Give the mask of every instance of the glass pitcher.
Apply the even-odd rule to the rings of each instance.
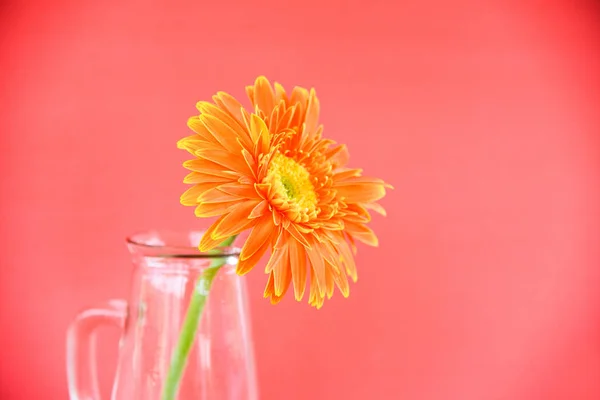
[[[181,326],[198,277],[216,256],[227,263],[219,270],[210,292],[179,388],[178,399],[211,400],[253,400],[258,399],[251,335],[244,280],[234,273],[239,253],[236,248],[222,248],[208,254],[199,252],[197,246],[203,232],[172,233],[166,232],[150,232],[132,236],[127,241],[135,269],[129,301],[113,300],[80,313],[69,328],[67,338],[67,376],[71,400],[100,400],[97,380],[93,337],[95,329],[105,325],[116,325],[122,329],[117,369],[112,391],[111,400],[159,400],[170,363],[172,350],[177,342]]]

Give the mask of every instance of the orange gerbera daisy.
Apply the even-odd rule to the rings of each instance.
[[[179,141],[177,147],[187,150],[197,158],[183,163],[190,172],[183,181],[194,185],[181,196],[181,204],[196,207],[196,217],[219,217],[203,236],[199,246],[201,251],[207,251],[217,246],[225,239],[251,228],[250,233],[241,251],[236,273],[244,274],[251,270],[269,249],[272,253],[265,270],[269,275],[264,295],[277,304],[292,283],[296,300],[302,300],[307,282],[310,278],[309,303],[320,308],[326,296],[330,299],[336,285],[346,298],[349,294],[348,276],[356,282],[357,273],[353,255],[355,251],[354,240],[377,246],[377,237],[365,224],[370,221],[369,209],[385,215],[385,210],[375,202],[384,196],[387,185],[381,179],[364,177],[359,169],[346,169],[348,154],[345,146],[322,138],[323,127],[318,123],[319,103],[314,90],[295,87],[289,96],[281,85],[275,83],[274,89],[265,77],[260,77],[246,90],[254,109],[253,114],[246,111],[239,102],[226,93],[220,92],[213,96],[214,103],[200,102],[196,105],[201,114],[188,119],[188,126],[196,133]]]

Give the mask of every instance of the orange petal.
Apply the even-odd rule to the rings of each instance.
[[[260,183],[256,183],[254,186],[256,190],[260,197],[264,199],[268,199],[272,196],[270,196],[271,185],[267,183],[264,184]]]
[[[349,286],[346,274],[343,268],[331,268],[331,272],[335,283],[338,288],[344,297],[347,298],[349,295]]]
[[[224,240],[216,240],[211,237],[214,230],[220,223],[224,218],[224,216],[222,216],[214,222],[207,230],[203,235],[199,244],[199,248],[201,252],[205,252],[213,249],[221,244]]]
[[[273,109],[270,116],[269,117],[269,122],[268,127],[270,132],[276,132],[276,130],[278,126],[279,119],[279,115],[283,112],[281,107],[278,105],[273,108]]]
[[[305,88],[299,87],[295,87],[292,91],[290,98],[289,104],[293,106],[294,105],[296,106],[296,110],[291,121],[290,122],[290,126],[300,126],[304,121],[305,112],[307,105],[308,101],[309,93]]]
[[[290,98],[290,104],[292,105],[297,103],[305,107],[308,102],[309,92],[308,90],[302,87],[297,86],[293,88]]]
[[[202,113],[200,116],[205,115],[210,115],[217,118],[219,120],[224,124],[228,126],[231,131],[235,132],[233,136],[239,138],[245,142],[249,142],[249,135],[242,120],[241,122],[240,122],[230,116],[227,112],[216,105],[205,101],[201,101],[196,104],[197,109]],[[241,108],[237,111],[241,116]]]
[[[183,182],[187,184],[206,183],[210,182],[213,183],[225,183],[232,182],[232,177],[225,177],[211,174],[201,173],[193,171],[184,178]]]
[[[305,134],[309,136],[313,136],[317,129],[318,124],[319,112],[320,107],[318,98],[316,96],[316,91],[313,89],[311,89],[308,102],[305,119]]]
[[[260,161],[257,173],[257,179],[259,182],[263,181],[266,176],[268,172],[269,167],[269,163],[274,153],[274,149],[272,148],[268,150],[268,153],[263,153],[263,157]],[[267,143],[261,139],[260,141],[260,145],[257,145],[255,150],[260,150],[258,149],[264,150],[263,143]]]
[[[195,212],[196,217],[200,218],[204,218],[218,216],[228,213],[234,207],[239,204],[242,200],[227,202],[211,203],[201,203],[196,207]],[[226,238],[221,238],[222,240]]]
[[[268,203],[266,200],[262,200],[251,212],[249,216],[249,218],[258,218],[264,215],[265,213],[268,209]]]
[[[222,124],[226,125],[233,134],[233,138],[238,138],[248,146],[251,144],[250,137],[243,121],[241,110],[241,105],[237,112],[239,115],[240,119],[234,118],[227,112],[219,107],[207,102],[199,102],[196,106],[203,114],[201,115],[210,115],[216,117]]]
[[[215,203],[236,202],[242,200],[242,199],[236,196],[233,196],[227,193],[221,192],[217,186],[216,188],[209,190],[205,192],[197,199],[200,204],[211,203]]]
[[[365,203],[364,206],[365,208],[370,209],[380,214],[381,215],[385,216],[387,215],[386,211],[380,204],[373,202],[369,203]]]
[[[323,306],[324,300],[324,293],[321,293],[319,288],[316,282],[315,275],[312,269],[310,269],[310,285],[309,304],[319,309]]]
[[[344,264],[346,272],[351,278],[355,283],[357,280],[357,272],[355,263],[353,255],[349,245],[344,241],[338,245],[338,250]]]
[[[280,114],[278,124],[276,130],[276,132],[280,132],[282,130],[291,126],[291,122],[296,111],[296,106],[291,106],[293,107],[288,107],[283,114]]]
[[[256,144],[254,149],[255,155],[267,153],[269,144],[269,132],[268,128],[263,119],[262,119],[255,114],[251,114],[250,130],[253,142]]]
[[[246,186],[252,185],[256,183],[256,181],[254,178],[247,175],[243,175],[239,177],[238,182],[243,185],[248,185]]]
[[[348,221],[356,223],[366,223],[370,221],[371,217],[369,213],[364,206],[358,203],[352,203],[354,204],[349,204],[347,208],[343,212],[345,213],[344,218],[343,216],[344,221]]]
[[[339,179],[335,182],[334,186],[356,185],[361,184],[379,184],[384,186],[388,186],[384,181],[378,178],[363,176],[354,176],[350,177],[347,177],[343,179]]]
[[[323,240],[321,244],[325,246],[330,250],[335,247],[339,243],[344,241],[344,237],[340,231],[328,230],[323,230],[323,235],[325,236],[325,240]]]
[[[269,247],[269,241],[266,241],[256,252],[249,257],[245,259],[240,259],[236,268],[236,273],[239,275],[243,275],[250,271],[258,263]]]
[[[206,149],[201,149],[196,152],[196,155],[223,166],[225,169],[245,174],[251,176],[252,174],[245,162],[241,156],[241,152],[240,151],[239,156],[226,150]]]
[[[266,298],[271,297],[274,293],[274,283],[273,272],[269,273],[269,277],[267,283],[265,287],[264,294],[264,298]]]
[[[200,158],[200,159],[197,158],[192,160],[188,160],[183,163],[183,165],[186,169],[202,173],[206,173],[219,176],[235,178],[230,171],[226,171],[222,165],[212,162],[212,161]]]
[[[244,122],[244,126],[246,127],[246,131],[249,132],[250,132],[250,126],[251,114],[243,108],[241,109],[242,117],[242,118]]]
[[[258,107],[261,110],[267,115],[270,115],[275,105],[274,101],[275,95],[270,83],[264,76],[261,76],[256,79],[254,86],[253,101],[253,105]]]
[[[214,136],[209,132],[205,126],[201,121],[199,116],[193,116],[188,119],[187,124],[188,127],[197,134],[198,137],[205,141],[213,143],[218,143]]]
[[[335,197],[336,196],[336,192],[334,190],[330,190],[328,191],[324,191],[324,193],[322,193],[319,200],[321,204],[327,204],[331,202]]]
[[[345,234],[346,237],[348,245],[350,248],[352,254],[355,255],[357,254],[357,250],[355,242],[352,236]]]
[[[203,193],[208,190],[212,189],[220,184],[218,183],[209,182],[205,183],[197,184],[188,189],[181,195],[180,199],[180,203],[185,206],[196,206],[198,203],[198,197]]]
[[[315,230],[313,228],[307,227],[303,225],[296,224],[296,228],[301,234],[306,235],[311,233]]]
[[[348,163],[349,159],[349,154],[346,145],[338,145],[340,146],[334,147],[326,152],[326,158],[330,160],[335,168],[343,167]]]
[[[255,143],[254,150],[254,154],[258,155],[265,154],[269,152],[270,139],[269,138],[269,132],[268,128],[262,131],[262,134],[258,138],[257,142]],[[268,162],[262,162],[259,168],[257,175],[262,178],[266,174],[268,167]]]
[[[348,203],[368,203],[376,201],[385,196],[385,189],[383,184],[373,183],[357,183],[355,184],[346,184],[338,186],[336,183],[334,187],[337,192],[338,197],[343,198]]]
[[[201,137],[195,134],[196,135],[189,136],[179,140],[177,143],[177,148],[185,150],[193,154],[198,150],[202,148],[206,145],[206,141],[201,139]]]
[[[239,136],[238,133],[228,125],[218,118],[210,114],[201,114],[200,119],[207,129],[224,148],[230,151],[240,151],[240,143],[236,140]]]
[[[330,221],[323,222],[321,225],[322,228],[327,230],[336,231],[343,230],[344,228],[344,222],[340,220],[328,220]]]
[[[254,188],[253,185],[242,185],[238,183],[232,183],[228,184],[224,184],[219,186],[219,190],[223,192],[231,195],[235,197],[249,199],[258,200],[259,197]]]
[[[241,110],[243,107],[234,97],[225,92],[218,92],[214,97],[213,95],[213,100],[221,109],[225,110],[243,127],[244,125]]]
[[[270,275],[269,273],[269,278],[267,284],[265,288],[264,297],[266,298],[270,298],[270,302],[274,305],[278,303],[282,300],[283,296],[284,293],[285,295],[285,290],[282,295],[278,296],[275,294],[274,281],[274,275],[272,272]]]
[[[307,274],[306,255],[304,248],[294,241],[289,242],[291,269],[295,298],[299,302],[302,298],[305,291]]]
[[[333,295],[335,287],[334,277],[333,276],[333,272],[330,267],[325,269],[326,285],[326,293],[328,300],[329,298],[330,300]]]
[[[317,252],[321,257],[324,261],[328,261],[331,265],[336,265],[338,256],[337,247],[341,241],[343,244],[343,239],[340,240],[336,238],[334,239],[328,237],[322,242],[316,243]]]
[[[378,241],[377,237],[371,229],[367,227],[363,224],[359,224],[347,221],[346,220],[345,227],[345,231],[354,238],[366,244],[374,247],[378,247]]]
[[[281,262],[281,258],[283,257],[285,253],[283,249],[274,247],[274,250],[265,267],[265,273],[269,273],[272,272],[276,265],[277,265]]]
[[[313,273],[313,268],[309,268],[309,277],[310,275],[309,284],[309,304],[311,304],[312,305],[314,300],[316,296],[319,291],[314,272]]]
[[[291,269],[290,265],[289,252],[287,247],[285,247],[281,250],[284,252],[279,262],[275,265],[273,269],[274,279],[274,292],[276,296],[282,296],[288,288],[290,284],[291,280]]]
[[[303,234],[298,231],[294,223],[290,223],[287,227],[284,225],[285,228],[290,234],[292,236],[300,243],[306,248],[310,248],[310,245],[306,238]]]
[[[250,212],[258,203],[258,201],[252,200],[245,200],[238,204],[233,208],[230,211],[216,228],[212,234],[213,239],[219,239],[223,240],[232,236],[238,234],[250,226],[256,223],[256,220],[248,218]]]
[[[252,173],[255,179],[257,178],[256,172],[258,168],[258,166],[254,157],[247,149],[243,149],[242,148],[241,153],[249,169]]]
[[[276,82],[274,83],[275,91],[275,101],[278,102],[282,100],[287,101],[287,95],[283,86],[280,84]]]
[[[267,215],[259,219],[246,240],[240,255],[240,260],[245,260],[253,255],[266,243],[268,244],[271,237],[277,228],[272,223],[270,216]]]
[[[312,135],[312,137],[316,140],[321,140],[323,131],[323,126],[321,125],[319,125],[316,129]]]
[[[257,106],[256,105],[254,102],[254,90],[255,92],[254,86],[246,86],[246,92],[247,96],[251,102],[253,107]]]
[[[342,181],[349,178],[358,176],[362,173],[362,169],[341,169],[334,172],[333,177],[334,182]]]
[[[279,211],[275,209],[273,209],[272,213],[274,225],[278,226],[280,225],[282,221],[282,217]]]
[[[325,276],[325,262],[323,257],[317,250],[317,246],[313,245],[310,249],[306,249],[306,253],[312,267],[311,270],[314,271],[316,282],[321,295],[325,294],[326,287]]]

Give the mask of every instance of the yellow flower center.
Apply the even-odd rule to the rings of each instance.
[[[317,195],[314,187],[310,180],[310,174],[305,167],[298,163],[294,160],[279,153],[277,153],[271,160],[265,181],[271,184],[272,190],[291,205],[297,206],[299,212],[308,214],[313,212],[317,205]]]

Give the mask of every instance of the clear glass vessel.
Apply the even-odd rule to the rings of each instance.
[[[128,244],[134,267],[134,273],[129,300],[112,300],[98,306],[86,309],[78,315],[69,328],[67,338],[67,371],[70,400],[100,400],[97,378],[93,337],[95,329],[104,325],[115,325],[122,329],[118,364],[112,391],[111,400],[159,400],[170,363],[172,350],[177,342],[184,317],[198,277],[217,257],[225,263],[216,276],[204,310],[181,382],[178,399],[211,400],[254,400],[258,398],[249,318],[244,280],[234,273],[239,253],[236,248],[222,248],[208,254],[199,252],[197,246],[203,232],[148,232],[129,237]]]

